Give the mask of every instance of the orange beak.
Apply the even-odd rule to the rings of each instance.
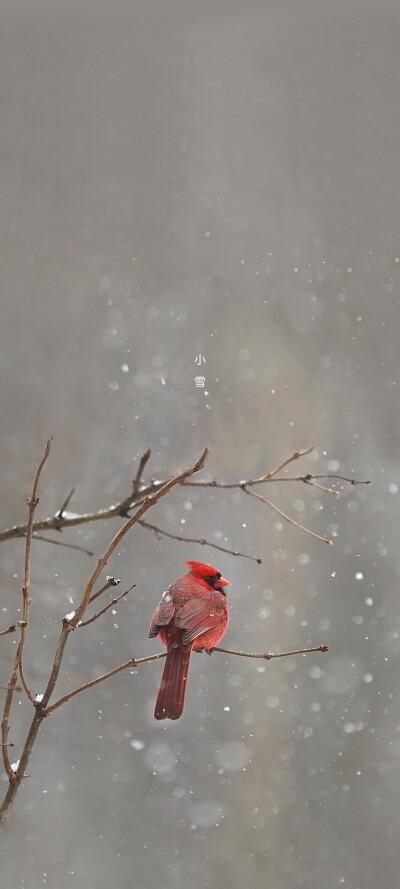
[[[230,585],[230,582],[222,577],[215,582],[214,587],[216,589],[220,589],[228,585]]]

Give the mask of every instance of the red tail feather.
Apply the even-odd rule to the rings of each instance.
[[[155,719],[160,720],[167,718],[174,720],[179,718],[182,714],[184,706],[187,678],[191,649],[191,645],[187,651],[187,647],[172,647],[168,652],[161,682],[159,690],[157,695],[154,715]]]

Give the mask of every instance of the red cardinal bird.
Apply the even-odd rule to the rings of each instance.
[[[179,718],[183,712],[189,661],[192,650],[210,650],[216,646],[225,632],[229,620],[227,598],[223,588],[229,584],[218,571],[208,565],[193,561],[187,561],[190,571],[175,581],[163,595],[160,604],[153,617],[149,632],[150,637],[159,636],[167,648],[167,657],[161,682],[156,701],[154,715],[157,720],[168,718],[174,720]]]

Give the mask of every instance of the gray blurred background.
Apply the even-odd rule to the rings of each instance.
[[[155,653],[161,645],[146,634],[162,590],[183,572],[182,559],[207,560],[232,581],[226,646],[258,651],[329,643],[331,652],[266,663],[223,656],[193,656],[184,716],[179,722],[155,723],[152,713],[163,664],[152,663],[79,696],[45,722],[7,828],[1,869],[4,886],[61,889],[232,887],[375,889],[397,885],[399,869],[400,720],[396,675],[400,650],[399,563],[399,187],[399,6],[393,0],[203,0],[113,0],[2,0],[0,5],[1,183],[1,527],[25,520],[27,496],[48,434],[55,440],[42,480],[38,518],[56,511],[73,485],[77,486],[70,510],[99,509],[127,496],[143,450],[154,449],[145,476],[167,477],[195,461],[207,444],[211,452],[202,477],[232,481],[264,474],[296,449],[316,445],[316,451],[288,472],[332,472],[373,481],[369,487],[343,486],[340,499],[300,483],[268,485],[262,492],[307,527],[335,541],[331,548],[289,525],[261,503],[241,493],[181,488],[154,508],[149,519],[174,534],[204,538],[263,559],[262,565],[202,547],[161,539],[137,527],[107,567],[135,590],[115,610],[70,639],[57,696],[132,657]],[[37,541],[33,548],[31,621],[24,666],[33,691],[42,692],[64,614],[75,606],[95,559],[80,553]],[[19,606],[25,544],[13,541],[1,544],[2,627],[15,620]],[[114,520],[63,532],[63,539],[100,553],[121,522]],[[31,715],[23,701],[11,713],[15,760]],[[1,683],[8,680],[16,642],[9,635],[1,641]],[[195,388],[199,354],[206,387]]]

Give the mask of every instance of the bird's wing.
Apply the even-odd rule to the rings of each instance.
[[[168,591],[162,597],[160,604],[155,613],[151,622],[149,633],[150,638],[151,637],[157,636],[160,628],[169,624],[174,616],[175,606],[172,595],[171,597]]]
[[[188,600],[177,612],[175,616],[175,625],[183,631],[182,636],[182,640],[185,645],[193,642],[198,636],[221,625],[221,618],[220,609],[207,605],[204,601],[196,600]]]

